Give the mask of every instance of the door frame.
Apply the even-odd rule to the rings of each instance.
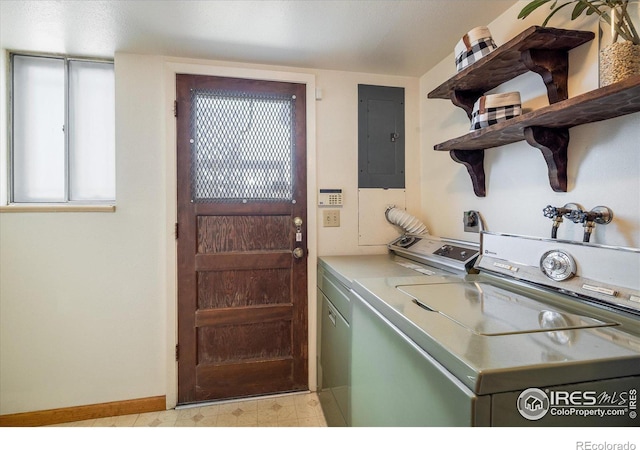
[[[177,220],[177,125],[173,111],[176,94],[176,74],[181,74],[216,76],[297,83],[306,85],[307,179],[307,245],[308,253],[307,270],[308,332],[308,375],[309,389],[314,392],[317,388],[316,325],[317,317],[316,310],[317,298],[316,293],[317,277],[316,273],[317,259],[317,219],[316,196],[317,189],[316,160],[316,113],[315,96],[316,88],[315,75],[311,73],[283,72],[253,65],[238,64],[233,66],[211,61],[183,61],[173,58],[163,58],[164,81],[165,127],[166,209],[165,236],[166,272],[166,353],[166,394],[167,408],[173,408],[177,405],[178,393],[178,366],[175,356],[178,332],[177,319],[178,298],[177,285],[177,243],[175,239],[175,224]]]

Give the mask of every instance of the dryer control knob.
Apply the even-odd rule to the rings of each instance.
[[[551,250],[542,255],[540,262],[540,267],[542,271],[546,276],[555,281],[564,281],[574,276],[576,272],[576,263],[572,256],[561,250]]]

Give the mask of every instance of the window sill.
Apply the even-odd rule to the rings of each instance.
[[[28,213],[35,212],[39,213],[72,212],[115,212],[117,206],[113,205],[80,205],[58,204],[9,204],[11,205],[0,206],[0,213]]]

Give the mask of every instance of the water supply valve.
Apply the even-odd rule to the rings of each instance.
[[[560,225],[563,221],[563,217],[566,217],[575,222],[576,218],[582,213],[582,208],[579,204],[573,203],[568,203],[561,207],[554,207],[548,204],[543,210],[544,216],[553,220],[551,236],[554,240],[557,236],[557,231]]]
[[[579,222],[583,223],[584,230],[583,242],[589,242],[592,233],[595,228],[595,224],[607,224],[611,222],[613,218],[613,211],[609,208],[605,206],[596,206],[590,212],[583,211],[579,218]]]
[[[573,203],[567,203],[563,207],[559,208],[548,205],[543,209],[544,216],[553,219],[553,224],[551,236],[554,240],[557,236],[557,229],[563,221],[563,217],[568,219],[577,224],[582,223],[584,228],[583,242],[589,242],[592,233],[596,224],[607,224],[611,222],[613,218],[613,213],[611,209],[605,206],[596,206],[590,211],[585,211],[579,204]]]

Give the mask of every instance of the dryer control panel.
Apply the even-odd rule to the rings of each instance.
[[[478,249],[471,243],[462,242],[426,235],[424,236],[403,236],[388,244],[388,248],[395,253],[401,256],[426,264],[438,267],[454,269],[463,272],[470,272],[478,255]]]

